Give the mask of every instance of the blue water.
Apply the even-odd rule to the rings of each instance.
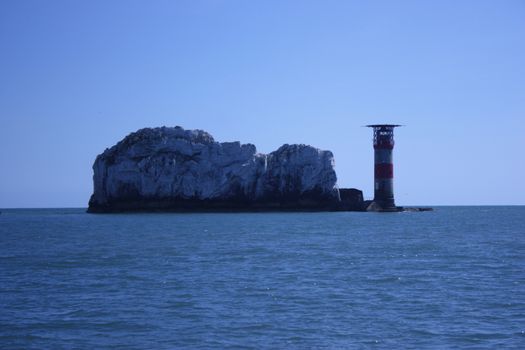
[[[525,207],[438,207],[434,212],[414,213],[269,213],[247,214],[140,214],[102,215],[86,214],[82,209],[42,210],[2,210],[0,217],[0,349],[124,349],[231,348],[342,349],[392,348],[525,349]]]

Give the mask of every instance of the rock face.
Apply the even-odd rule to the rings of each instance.
[[[97,157],[93,166],[94,174],[94,192],[89,202],[89,212],[103,212],[148,210],[336,210],[341,203],[332,153],[304,145],[284,145],[268,155],[257,153],[254,145],[235,142],[217,143],[210,134],[201,130],[185,130],[180,127],[143,128],[129,135]]]

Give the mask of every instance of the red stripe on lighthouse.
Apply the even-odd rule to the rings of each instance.
[[[385,149],[392,150],[394,147],[393,143],[380,143],[378,144],[374,144],[374,149]]]
[[[393,164],[392,164],[378,163],[380,164],[375,164],[375,178],[393,178]]]

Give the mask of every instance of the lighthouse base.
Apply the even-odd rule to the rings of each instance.
[[[403,207],[391,206],[386,206],[376,201],[370,201],[370,203],[366,205],[366,211],[373,212],[398,212],[403,211]]]
[[[376,201],[365,201],[365,206],[367,212],[416,212],[429,211],[433,211],[433,208],[427,207],[402,207],[398,206],[390,207],[384,207]]]

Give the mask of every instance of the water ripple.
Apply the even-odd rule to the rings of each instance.
[[[228,348],[251,349],[429,348],[522,349],[525,339],[525,256],[525,207],[442,207],[431,213],[379,215],[363,213],[183,214],[89,215],[80,210],[3,210],[0,221],[0,348],[29,349],[93,348],[118,349]]]

